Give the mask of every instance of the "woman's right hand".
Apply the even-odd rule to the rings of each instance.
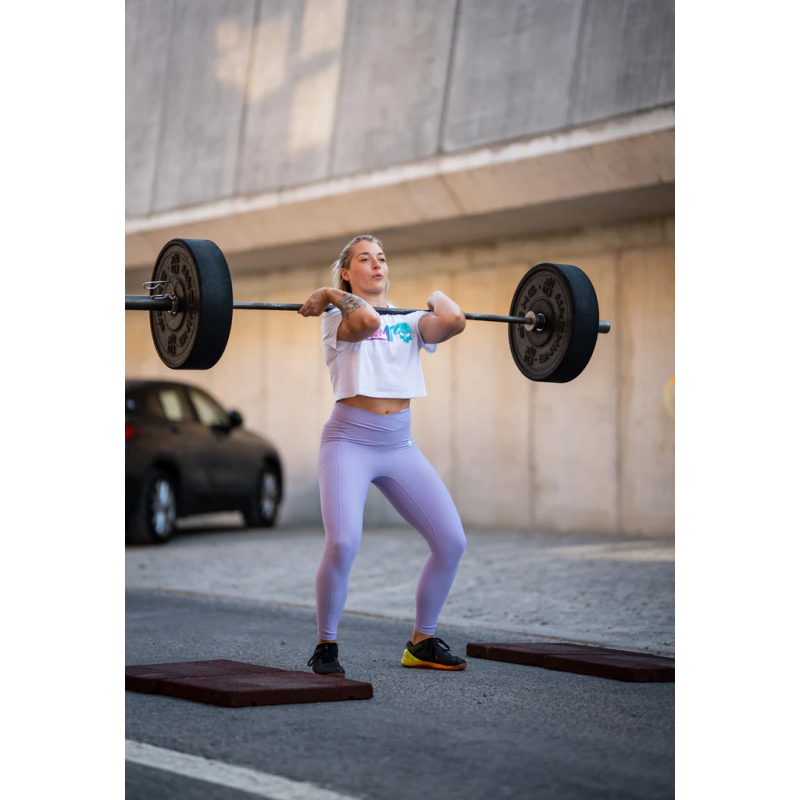
[[[329,288],[321,288],[313,292],[298,311],[298,313],[304,316],[321,316],[330,301],[327,294]]]

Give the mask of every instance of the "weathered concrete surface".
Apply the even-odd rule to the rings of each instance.
[[[517,634],[525,641],[560,638],[584,643],[673,655],[675,650],[674,599],[674,539],[670,537],[642,538],[518,532],[500,529],[482,530],[466,529],[467,547],[439,620],[439,627],[466,626],[474,629],[472,641],[492,641],[496,631]],[[213,525],[180,535],[166,546],[126,548],[126,587],[133,589],[157,589],[231,598],[259,603],[282,603],[315,610],[314,580],[324,546],[324,528],[279,528],[269,531],[228,530],[218,533]],[[355,615],[377,616],[408,622],[410,636],[415,614],[415,586],[429,547],[417,532],[407,526],[366,530],[350,578],[349,593],[339,632],[345,636]]]
[[[343,65],[338,97],[335,134],[332,146],[331,176],[336,176],[366,171],[393,164],[414,162],[437,153],[443,101],[448,77],[448,67],[456,0],[439,0],[435,4],[424,0],[349,0],[347,27],[343,51]]]
[[[174,19],[171,31],[166,79],[159,101],[163,102],[152,212],[205,202],[234,194],[236,169],[239,156],[241,122],[244,108],[241,89],[248,72],[251,34],[256,6],[256,0],[175,0]]]
[[[508,0],[501,5],[483,0],[462,0],[460,5],[448,99],[442,135],[443,149],[448,152],[566,127],[568,121],[574,65],[577,59],[583,0],[545,0],[541,2],[526,0]]]
[[[224,0],[130,0],[126,5],[126,266],[136,269],[152,263],[164,242],[175,235],[212,239],[228,254],[303,245],[309,241],[352,234],[353,230],[405,228],[533,205],[547,208],[569,198],[588,198],[601,207],[604,194],[674,182],[674,3],[670,0],[645,0],[635,3],[589,3],[576,0],[396,2],[389,0]],[[624,133],[617,130],[627,116],[635,120]]]
[[[576,530],[619,530],[618,430],[617,411],[620,400],[620,377],[626,366],[619,361],[617,341],[611,342],[611,335],[616,336],[616,321],[627,312],[617,304],[617,255],[613,252],[588,254],[574,260],[590,277],[596,291],[602,319],[612,321],[612,334],[598,340],[590,364],[578,378],[567,384],[547,384],[534,386],[530,411],[535,439],[530,450],[532,491],[530,495],[534,524],[553,530],[565,531]],[[557,261],[552,253],[543,261]]]
[[[126,266],[130,269],[152,264],[165,241],[173,237],[207,238],[216,242],[226,254],[235,255],[261,249],[304,245],[310,241],[338,236],[349,240],[355,231],[406,228],[535,206],[547,214],[555,204],[572,199],[600,207],[607,195],[674,184],[674,108],[664,108],[558,133],[462,153],[442,155],[419,161],[326,181],[249,196],[239,196],[126,221]]]
[[[160,0],[149,0],[149,2],[126,2],[125,51],[126,55],[125,88],[126,118],[125,163],[126,173],[125,179],[126,217],[136,217],[149,214],[153,209],[153,192],[160,144],[161,124],[165,110],[162,98],[166,83],[174,8],[174,3]]]
[[[591,362],[579,378],[565,385],[531,383],[519,373],[509,353],[506,326],[471,322],[462,334],[421,356],[428,397],[412,400],[412,426],[417,444],[448,486],[466,526],[501,526],[526,530],[626,532],[633,534],[671,534],[674,528],[674,420],[664,403],[664,388],[674,375],[674,234],[672,217],[619,226],[606,226],[571,233],[404,254],[395,258],[387,242],[391,300],[400,307],[420,308],[433,290],[441,290],[468,311],[507,314],[515,287],[530,267],[544,261],[575,264],[586,271],[598,292],[601,317],[612,322],[612,334],[600,338]],[[319,322],[292,314],[237,311],[225,355],[213,370],[176,375],[162,365],[152,345],[147,314],[126,313],[126,373],[132,377],[178,377],[208,388],[224,405],[241,409],[247,426],[274,440],[282,456],[286,472],[284,523],[321,524],[317,470],[319,436],[333,406],[333,393],[321,350]],[[233,278],[235,299],[302,303],[316,288],[332,285],[328,264],[338,255],[338,248],[320,265]],[[366,525],[398,524],[402,520],[376,488],[370,487],[365,512]]]
[[[605,194],[601,205],[594,197],[574,198],[544,205],[533,205],[397,228],[371,229],[371,233],[381,240],[394,256],[423,250],[434,251],[450,248],[461,248],[490,241],[552,235],[581,228],[596,228],[603,225],[628,223],[656,217],[673,216],[675,207],[675,184],[667,183]],[[331,260],[331,253],[338,253],[343,245],[343,237],[338,236],[280,247],[266,248],[239,253],[226,252],[226,259],[232,274],[237,278],[250,274],[325,264]],[[126,294],[140,294],[144,280],[149,280],[153,264],[140,268],[125,270]]]
[[[668,382],[674,378],[675,304],[674,248],[660,250],[634,249],[621,255],[618,269],[620,320],[617,342],[619,357],[626,368],[619,403],[619,457],[620,527],[625,533],[642,529],[662,529],[675,523],[675,423],[663,400]],[[663,413],[651,414],[655,400],[661,405]]]
[[[340,81],[342,49],[348,0],[309,0],[303,4],[292,0],[279,1],[259,4],[257,21],[253,32],[250,69],[245,90],[245,107],[236,193],[245,194],[326,179],[330,173],[331,142],[336,116],[337,88]]]
[[[670,0],[644,0],[635,3],[540,0],[397,2],[390,0],[129,0],[126,4],[126,110],[128,171],[127,206],[129,215],[140,215],[376,169],[390,164],[413,163],[434,154],[505,141],[674,102],[674,3]]]
[[[575,82],[571,99],[570,124],[579,124],[675,101],[675,15],[674,0],[640,0],[624,2],[617,0],[592,0],[585,3],[583,33],[578,54]]]

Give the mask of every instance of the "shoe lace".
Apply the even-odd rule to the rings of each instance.
[[[313,666],[317,661],[321,663],[331,663],[336,661],[334,643],[323,643],[316,646],[314,653],[307,663],[307,666]]]
[[[431,642],[431,647],[434,654],[436,654],[441,651],[445,651],[449,652],[450,648],[442,639],[438,637],[434,637]]]

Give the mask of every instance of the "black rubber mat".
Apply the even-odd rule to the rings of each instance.
[[[642,682],[675,682],[674,658],[591,646],[552,643],[548,644],[508,643],[468,643],[466,651],[467,656],[533,666],[625,681]]]
[[[374,697],[371,683],[341,678],[322,676],[307,672],[297,672],[226,660],[205,661],[126,666],[126,690],[163,695],[226,707],[236,707],[367,699]]]

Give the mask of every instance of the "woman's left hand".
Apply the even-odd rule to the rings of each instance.
[[[443,294],[438,290],[433,292],[430,296],[427,301],[427,306],[428,310],[434,312],[435,310],[434,305],[432,301],[436,295]]]

